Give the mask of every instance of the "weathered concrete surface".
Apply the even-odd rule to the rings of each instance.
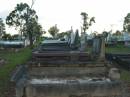
[[[28,72],[29,76],[30,76],[34,77],[33,76],[37,77],[35,76],[39,77],[37,76],[46,77],[59,77],[57,76],[61,77],[64,77],[75,76],[73,77],[78,76],[103,76],[107,75],[107,71],[106,73],[107,68],[105,67],[33,67],[35,68],[31,68]]]
[[[44,78],[46,79],[34,79],[30,80],[28,85],[26,89],[27,94],[25,95],[28,97],[123,97],[123,93],[122,88],[120,82],[111,82],[111,81],[107,79],[95,81],[88,79],[57,79],[59,80],[53,79],[48,79]]]

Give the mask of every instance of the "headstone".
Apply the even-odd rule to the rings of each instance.
[[[100,54],[101,46],[101,38],[97,37],[96,36],[93,40],[93,46],[92,53],[96,55],[99,54]]]
[[[80,43],[78,30],[77,29],[74,35],[73,41],[71,45],[72,50],[73,49],[76,48],[78,48]]]
[[[70,43],[71,45],[74,44],[75,39],[75,35],[73,31],[71,33],[70,41],[71,39]]]
[[[93,50],[92,51],[94,55],[98,55],[98,60],[100,61],[104,61],[105,59],[105,40],[106,34],[102,34],[97,36],[96,36],[93,42]]]
[[[81,51],[85,51],[86,49],[86,34],[82,32],[81,33],[81,48],[80,49]]]
[[[104,62],[105,58],[105,37],[103,35],[101,38],[101,49],[100,53],[99,60],[103,60]]]

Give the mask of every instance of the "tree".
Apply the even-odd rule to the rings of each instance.
[[[35,19],[31,19],[33,20],[29,21],[29,29],[32,34],[32,39],[34,39],[38,40],[41,35],[42,37],[43,32],[42,27]],[[27,34],[28,34],[28,33],[27,32]]]
[[[95,17],[90,18],[89,20],[88,15],[88,14],[84,12],[81,12],[81,16],[83,17],[83,24],[82,28],[84,33],[86,33],[86,30],[89,29],[89,28],[92,24],[93,21],[95,24]]]
[[[114,33],[116,33],[116,36],[121,36],[122,35],[121,31],[118,30]]]
[[[48,31],[50,34],[50,36],[51,34],[53,38],[57,38],[57,33],[58,35],[59,29],[58,30],[57,25],[51,27],[50,28]]]
[[[0,18],[0,37],[1,37],[6,33],[5,28],[5,24],[3,22],[2,18]]]
[[[30,41],[30,46],[34,45],[33,44],[33,33],[37,31],[31,31],[34,30],[33,25],[32,25],[34,21],[37,22],[38,22],[38,16],[36,15],[36,11],[32,9],[32,5],[31,7],[26,3],[19,3],[21,4],[17,4],[17,5],[13,11],[8,15],[10,16],[7,16],[6,20],[6,24],[8,24],[10,26],[15,26],[15,27],[20,29],[21,36],[22,36],[24,31],[25,36],[26,34],[29,39]]]
[[[66,32],[62,32],[57,34],[57,38],[64,38],[64,36],[68,36],[70,33],[69,34],[66,30]]]
[[[123,27],[124,31],[128,32],[129,34],[130,32],[130,14],[129,12],[125,18],[124,17],[124,22]]]
[[[81,15],[83,19],[83,24],[81,28],[82,31],[83,29],[83,32],[81,32],[81,51],[85,51],[86,50],[87,42],[86,44],[87,39],[86,34],[86,30],[89,29],[89,28],[92,24],[93,21],[95,24],[95,18],[93,17],[89,19],[88,14],[84,12],[81,12]]]
[[[11,35],[9,34],[4,34],[2,37],[3,40],[12,40],[13,39]]]

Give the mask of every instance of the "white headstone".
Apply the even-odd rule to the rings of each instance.
[[[81,49],[79,50],[84,51],[86,50],[86,35],[83,33],[81,33]]]
[[[73,44],[75,39],[75,35],[74,32],[71,32],[71,36],[70,39],[71,37],[71,42],[69,43]]]

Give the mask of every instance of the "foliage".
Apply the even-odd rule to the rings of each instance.
[[[12,39],[15,40],[16,40],[20,39],[20,35],[18,34],[14,34],[13,36],[12,34]]]
[[[42,27],[35,19],[31,19],[28,24],[28,29],[25,30],[28,30],[24,32],[30,32],[28,33],[24,33],[25,36],[29,36],[29,40],[30,38],[31,42],[33,42],[35,39],[37,40],[41,37],[44,32],[43,33]],[[34,43],[32,43],[30,43],[32,44]]]
[[[113,32],[113,36],[121,36],[122,34],[118,29],[114,34]]]
[[[53,38],[57,38],[57,33],[58,35],[59,30],[56,25],[51,27],[50,28],[48,31],[50,34],[50,36],[51,34]]]
[[[12,40],[12,36],[9,34],[4,34],[2,37],[3,40]]]
[[[125,18],[124,17],[124,22],[123,27],[124,31],[129,32],[130,34],[130,14],[129,12]]]
[[[89,28],[92,24],[93,21],[95,24],[95,17],[90,18],[89,20],[88,15],[88,14],[84,12],[81,12],[81,16],[83,17],[83,26],[82,27],[84,34],[88,28],[89,30]]]
[[[57,38],[61,39],[59,38],[64,38],[64,36],[68,36],[70,34],[67,32],[61,32],[63,33],[59,33],[57,34]]]
[[[106,47],[106,52],[109,53],[130,53],[130,48],[128,47],[123,46],[125,45],[116,44],[118,45],[114,45],[111,47]]]
[[[121,72],[121,80],[130,82],[130,75],[129,77],[130,73],[130,72],[126,70],[122,69]]]
[[[15,27],[20,29],[21,35],[23,34],[24,35],[29,38],[30,42],[30,45],[33,45],[33,37],[36,37],[32,35],[36,35],[34,34],[38,32],[38,34],[42,32],[37,31],[42,27],[37,23],[38,21],[38,16],[36,15],[36,11],[32,9],[31,8],[27,3],[19,3],[21,4],[17,4],[17,5],[13,11],[8,15],[10,16],[7,16],[6,20],[6,24],[8,24],[10,26],[15,26]],[[35,25],[36,27],[38,29],[35,29]]]
[[[6,33],[5,28],[5,24],[3,22],[2,18],[0,18],[0,36],[2,36]]]

